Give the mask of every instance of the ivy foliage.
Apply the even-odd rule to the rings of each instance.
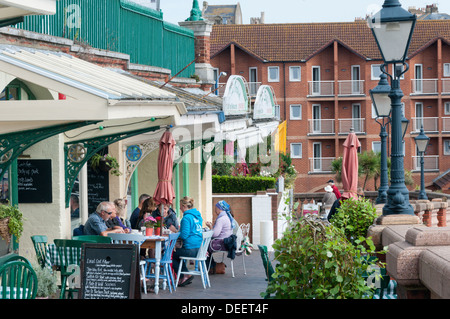
[[[330,220],[331,223],[344,231],[346,237],[350,242],[354,243],[355,239],[362,237],[366,237],[369,228],[377,217],[376,208],[371,204],[370,200],[363,198],[356,199],[350,198],[341,202],[341,206],[336,211],[336,212]]]
[[[9,232],[10,234],[15,236],[17,242],[20,237],[21,237],[23,230],[23,225],[24,219],[23,215],[17,206],[5,205],[0,204],[0,219],[9,218],[10,218],[8,224]],[[8,239],[4,238],[2,239],[6,240]]]
[[[277,239],[273,246],[275,253],[276,267],[266,291],[261,294],[264,298],[295,299],[350,299],[371,298],[372,290],[367,284],[362,275],[369,267],[374,265],[376,258],[368,264],[366,256],[375,249],[371,240],[362,237],[355,241],[356,246],[349,242],[341,229],[312,215],[307,215],[292,223],[290,228],[286,231],[281,239]]]

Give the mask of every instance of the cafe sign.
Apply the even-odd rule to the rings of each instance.
[[[258,90],[257,93],[253,109],[253,119],[258,119],[275,118],[275,96],[272,87],[267,85],[261,85]]]
[[[236,75],[232,75],[228,79],[223,97],[223,109],[224,115],[239,115],[244,114],[249,112],[249,98],[247,92],[248,92],[246,80],[241,76]]]

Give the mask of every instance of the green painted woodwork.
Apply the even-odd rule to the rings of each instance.
[[[55,15],[34,15],[24,17],[24,22],[14,25],[18,28],[36,32],[70,39],[75,41],[81,46],[91,47],[119,52],[130,55],[130,62],[133,63],[161,67],[171,70],[172,75],[176,74],[195,59],[194,31],[163,21],[163,13],[139,5],[127,0],[58,0]],[[189,77],[195,73],[195,65],[192,64],[180,73],[179,77]]]
[[[71,193],[75,180],[84,164],[96,153],[109,145],[124,139],[141,134],[153,131],[160,130],[160,125],[151,127],[108,135],[98,137],[84,140],[73,141],[65,144],[64,149],[66,161],[65,162],[65,194],[66,208],[69,207]],[[75,151],[69,157],[69,150],[73,150]]]

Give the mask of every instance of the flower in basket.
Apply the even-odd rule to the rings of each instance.
[[[144,225],[146,228],[150,228],[154,227],[157,222],[157,221],[154,217],[150,216],[148,216],[144,218]]]

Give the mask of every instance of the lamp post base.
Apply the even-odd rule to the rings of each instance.
[[[395,189],[390,188],[387,192],[387,202],[383,209],[383,215],[401,214],[406,215],[414,215],[414,209],[409,202],[409,191],[406,187],[405,190]]]

